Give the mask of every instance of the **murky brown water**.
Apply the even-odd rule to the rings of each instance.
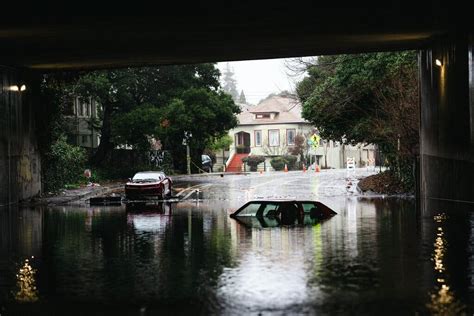
[[[229,218],[228,214],[237,206],[224,201],[173,204],[146,210],[132,211],[123,207],[66,207],[35,209],[4,209],[0,213],[0,315],[28,314],[89,315],[148,315],[174,313],[205,314],[336,314],[399,314],[432,313],[473,314],[474,291],[473,213],[459,211],[451,213],[435,210],[421,214],[415,212],[413,201],[407,200],[339,198],[331,205],[339,214],[326,222],[293,227],[261,227],[256,221],[245,225]]]

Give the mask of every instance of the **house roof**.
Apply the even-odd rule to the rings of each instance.
[[[302,106],[298,99],[290,96],[277,96],[271,96],[260,102],[258,105],[251,107],[246,111],[242,111],[237,117],[239,121],[239,125],[252,125],[273,124],[296,123],[310,124],[301,117]],[[256,114],[261,114],[264,113],[274,113],[274,118],[264,118],[256,119]]]

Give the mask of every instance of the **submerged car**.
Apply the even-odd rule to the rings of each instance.
[[[171,197],[172,180],[163,172],[151,171],[145,171],[136,173],[133,178],[129,179],[125,186],[125,195],[128,200],[155,199],[162,199],[166,197]]]
[[[255,218],[264,226],[303,224],[308,222],[306,219],[308,216],[311,221],[319,221],[327,219],[337,214],[337,213],[322,203],[317,201],[312,201],[306,200],[302,201],[298,200],[259,200],[255,201],[249,201],[229,216],[244,222],[248,222],[247,218]]]

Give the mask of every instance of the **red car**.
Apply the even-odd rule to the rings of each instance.
[[[168,177],[162,172],[152,171],[145,171],[136,173],[133,178],[128,181],[125,186],[125,195],[128,200],[137,200],[154,198],[155,199],[161,199],[171,197],[172,180]]]

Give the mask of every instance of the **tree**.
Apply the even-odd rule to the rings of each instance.
[[[223,74],[223,80],[222,78],[223,84],[223,91],[230,95],[236,103],[239,98],[239,97],[237,89],[236,81],[233,77],[234,73],[229,63],[227,63],[226,68]]]
[[[209,144],[209,149],[213,151],[222,150],[223,163],[224,161],[225,163],[225,150],[229,150],[228,149],[233,142],[233,140],[231,136],[227,134],[226,134],[222,136],[214,139],[210,145]]]
[[[228,130],[237,125],[237,119],[235,115],[240,112],[239,107],[235,104],[230,96],[222,92],[212,91],[201,88],[199,89],[190,89],[184,92],[180,98],[175,98],[167,106],[160,108],[159,112],[162,120],[167,120],[169,123],[165,126],[160,125],[157,130],[156,135],[168,149],[172,152],[174,160],[181,162],[177,167],[184,171],[185,152],[184,148],[181,144],[185,130],[192,133],[192,137],[190,141],[190,146],[192,153],[192,160],[198,162],[203,151],[207,147],[217,138],[219,138],[226,134]]]
[[[399,170],[407,170],[398,176],[404,179],[412,178],[411,168],[413,160],[417,153],[418,143],[418,129],[419,123],[417,69],[416,53],[412,51],[405,52],[377,53],[352,55],[324,56],[318,58],[317,63],[307,67],[308,76],[297,85],[297,93],[303,104],[303,117],[315,125],[324,139],[341,140],[346,139],[350,143],[375,143],[383,150],[391,165]]]
[[[304,152],[306,148],[306,138],[301,134],[297,134],[295,137],[294,142],[294,146],[289,149],[290,154],[297,156],[300,156],[300,160],[302,163],[306,163],[304,157]]]
[[[243,90],[242,89],[239,97],[239,103],[247,104],[245,103],[247,103],[245,95]]]
[[[102,115],[101,142],[92,160],[97,165],[103,164],[106,160],[115,146],[124,143],[131,144],[142,150],[146,147],[147,137],[156,132],[154,125],[160,125],[162,112],[157,110],[167,107],[178,99],[190,89],[202,89],[206,91],[217,91],[219,87],[219,72],[214,64],[201,64],[199,65],[186,65],[121,69],[117,70],[95,71],[82,75],[73,88],[75,93],[83,97],[94,97],[102,106]],[[167,147],[176,145],[167,143]]]

